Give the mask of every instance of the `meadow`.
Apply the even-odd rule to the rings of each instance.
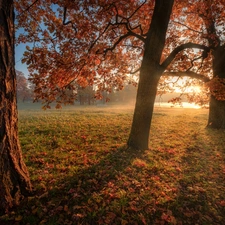
[[[21,224],[32,225],[36,224],[61,225],[115,224],[128,225],[144,224],[202,225],[225,224],[225,131],[206,129],[208,111],[204,109],[165,108],[155,107],[150,136],[150,149],[143,151],[136,151],[126,148],[126,143],[129,133],[132,120],[133,108],[100,106],[81,107],[77,106],[58,110],[53,109],[44,111],[38,109],[20,108],[19,113],[19,133],[24,159],[29,170],[32,183],[35,189],[35,195],[24,199],[21,205],[8,214],[0,218],[0,224]]]

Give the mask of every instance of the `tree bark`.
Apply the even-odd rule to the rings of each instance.
[[[163,67],[160,66],[160,61],[162,53],[165,43],[166,33],[174,1],[172,0],[155,0],[155,6],[151,24],[145,42],[145,50],[141,67],[135,108],[131,130],[130,135],[128,141],[128,147],[134,148],[139,150],[148,149],[149,136],[152,117],[154,107],[154,103],[156,95],[158,82],[163,71]]]
[[[209,106],[209,112],[208,123],[207,127],[219,129],[225,129],[225,101],[217,100],[216,97],[212,96],[211,95]],[[225,45],[221,46],[216,47],[214,51],[213,52],[213,76],[225,79]],[[224,87],[225,89],[225,84]]]
[[[14,23],[13,0],[0,0],[0,214],[5,213],[10,208],[18,204],[23,196],[26,195],[32,191],[29,175],[26,167],[22,158],[22,154],[18,138],[18,117],[16,99],[16,75],[14,65],[15,67],[14,44]]]

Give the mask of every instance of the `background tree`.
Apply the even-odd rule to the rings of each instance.
[[[224,28],[225,5],[225,1],[223,0],[217,2],[213,2],[209,0],[205,0],[202,7],[198,9],[200,10],[196,10],[198,14],[202,19],[204,23],[206,32],[206,37],[212,56],[212,62],[213,78],[209,85],[212,94],[210,100],[209,116],[208,123],[208,127],[217,128],[221,128],[225,129],[225,94],[224,96],[225,90],[225,65],[224,67],[225,59],[225,49]]]
[[[89,86],[85,87],[78,87],[77,98],[78,102],[79,100],[80,105],[88,104],[89,105],[93,105],[95,101],[95,92],[92,86]]]
[[[184,1],[180,15],[180,19],[173,19],[172,21],[176,26],[179,31],[176,36],[174,34],[170,39],[179,46],[175,48],[173,52],[176,53],[182,49],[183,51],[176,55],[177,63],[172,63],[167,71],[176,71],[177,76],[185,76],[185,75],[202,80],[204,82],[208,82],[206,86],[210,88],[211,98],[210,97],[209,112],[208,127],[219,128],[225,128],[225,103],[224,92],[225,88],[224,81],[225,76],[224,65],[225,60],[224,53],[225,48],[224,41],[224,24],[225,2],[224,0],[213,1],[208,0],[204,1]],[[188,96],[192,99],[205,102],[205,94],[203,99],[195,96]],[[199,49],[194,51],[190,49],[192,48]],[[176,28],[171,25],[172,30]],[[180,73],[181,70],[185,73]],[[170,29],[169,32],[171,34]],[[201,85],[200,81],[199,85]]]
[[[191,77],[196,82],[194,78],[206,83],[211,79],[212,63],[212,56],[215,50],[209,42],[213,35],[207,27],[211,27],[207,21],[214,21],[214,28],[221,27],[223,16],[216,16],[218,12],[224,12],[224,1],[220,0],[203,4],[203,1],[175,1],[172,13],[171,8],[172,2],[164,1],[110,1],[72,1],[56,2],[48,0],[41,7],[36,0],[29,8],[29,2],[23,1],[16,5],[18,12],[22,12],[26,7],[30,9],[18,18],[18,25],[24,27],[25,34],[20,35],[18,41],[25,41],[34,42],[34,47],[25,52],[23,61],[27,63],[31,74],[31,79],[36,86],[36,92],[39,98],[44,99],[47,104],[58,99],[67,87],[74,88],[73,81],[81,86],[89,84],[94,85],[100,91],[109,91],[114,86],[120,90],[123,86],[128,74],[133,74],[140,71],[140,78],[134,119],[128,144],[132,147],[143,149],[148,147],[148,138],[156,90],[160,77],[165,76]],[[205,13],[210,5],[214,16],[210,18],[210,13]],[[223,37],[224,28],[221,32],[215,31],[218,36]],[[155,34],[159,38],[158,43],[154,38]],[[219,113],[220,118],[224,118],[224,113]],[[218,89],[212,93],[222,93]],[[200,8],[207,19],[203,18]],[[168,23],[168,32],[165,34]],[[160,15],[157,10],[162,11]],[[215,87],[218,85],[210,85]]]
[[[129,104],[134,104],[135,102],[137,91],[137,87],[136,87],[132,84],[126,84],[125,82],[124,87],[122,90],[118,90],[112,89],[111,93],[109,93],[108,99],[109,97],[109,102],[113,102],[115,103],[128,105]]]
[[[18,120],[16,100],[16,75],[14,67],[15,66],[14,49],[14,25],[13,0],[0,0],[0,215],[6,211],[11,207],[18,204],[22,197],[30,193],[32,189],[27,169],[24,163],[18,138]]]
[[[17,100],[20,101],[31,100],[33,96],[32,90],[33,91],[29,85],[28,81],[24,74],[20,71],[16,70],[17,89]]]

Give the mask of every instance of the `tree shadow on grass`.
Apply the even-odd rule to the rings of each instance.
[[[134,160],[138,158],[139,160],[144,159],[144,151],[139,151],[131,149],[127,149],[125,146],[109,151],[98,163],[89,165],[89,162],[84,159],[84,165],[72,175],[65,176],[65,178],[57,183],[52,190],[46,191],[33,198],[27,199],[26,200],[27,207],[22,206],[22,213],[23,219],[21,219],[20,224],[75,224],[119,224],[123,221],[124,207],[129,204],[127,195],[129,190],[137,191],[141,189],[142,185],[136,176],[138,171],[134,171],[130,168]],[[126,185],[132,186],[134,188],[127,189]],[[134,198],[139,196],[135,194]]]
[[[195,140],[194,144],[188,146],[182,159],[183,171],[182,170],[183,175],[179,182],[179,193],[175,202],[170,207],[173,212],[175,217],[182,218],[183,224],[205,224],[209,225],[216,224],[225,224],[225,177],[224,172],[225,152],[224,145],[225,135],[224,131],[205,129],[204,135],[193,137]]]
[[[65,181],[62,181],[68,186],[64,189],[68,197],[68,203],[67,200],[62,204],[68,204],[69,208],[73,211],[72,217],[69,219],[78,224],[108,224],[115,223],[116,217],[121,217],[117,222],[122,219],[123,207],[128,204],[126,196],[127,189],[126,188],[126,182],[130,183],[131,181],[136,179],[131,172],[130,177],[127,177],[127,171],[129,174],[130,167],[136,158],[142,158],[144,151],[139,151],[131,149],[127,149],[125,146],[118,149],[113,150],[104,157],[99,163],[89,166],[79,171],[71,177],[67,177]]]
[[[190,143],[184,143],[184,152],[176,147],[155,147],[154,149],[143,151],[132,150],[125,147],[117,148],[113,148],[103,153],[99,152],[98,159],[94,162],[83,156],[83,162],[74,162],[74,164],[80,163],[77,170],[72,173],[68,168],[68,174],[63,170],[64,178],[56,182],[54,185],[49,183],[47,187],[43,187],[43,192],[34,197],[26,199],[20,207],[11,221],[7,221],[5,224],[97,224],[204,224],[225,224],[224,174],[222,169],[224,164],[224,149],[222,144],[225,136],[214,131],[205,130],[203,135],[194,134],[190,139]],[[166,143],[170,140],[168,136],[162,136],[161,139],[168,139]]]

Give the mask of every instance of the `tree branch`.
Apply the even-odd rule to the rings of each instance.
[[[127,19],[129,22],[129,18],[130,20],[135,14],[146,2],[146,0],[136,9],[135,10]],[[148,34],[144,34],[143,31],[141,24],[138,25],[132,29],[134,29],[139,28],[141,32],[141,36],[145,36]]]
[[[126,28],[128,32],[132,33],[132,36],[136,36],[139,39],[144,42],[145,40],[146,39],[142,36],[146,36],[146,34],[143,34],[143,29],[142,31],[141,25],[138,25],[134,27],[131,27],[129,20],[129,19],[122,17],[120,18],[122,18],[126,21],[124,22],[120,21],[119,23],[118,18],[118,13],[116,16],[116,21],[113,25],[112,23],[113,27],[115,24],[116,26],[120,25],[120,26],[122,25],[123,27],[123,24]],[[141,34],[140,35],[132,31],[134,30],[138,28],[138,26],[141,32]]]
[[[25,9],[24,9],[20,15],[21,15],[25,12],[30,10],[29,9],[39,1],[40,0],[35,0],[34,2]]]
[[[188,26],[178,21],[172,20],[170,21],[173,22],[185,27],[189,30],[190,30],[199,34],[203,34],[201,33],[203,32],[195,30]]]
[[[130,71],[130,74],[135,74],[140,71],[141,68],[139,68],[134,71]]]
[[[129,32],[124,35],[120,36],[120,37],[114,44],[111,48],[107,48],[103,51],[104,53],[104,55],[106,55],[108,51],[113,51],[120,42],[130,36],[131,36],[130,32]],[[100,51],[99,51],[95,53],[100,53]]]
[[[207,82],[211,81],[210,80],[208,77],[202,74],[199,74],[191,71],[187,71],[185,72],[165,72],[161,75],[164,76],[171,76],[182,77],[186,76],[192,78],[198,79],[206,83]]]
[[[191,42],[187,42],[189,43],[182,44],[174,49],[170,54],[164,61],[161,65],[162,69],[165,70],[174,59],[178,53],[186,49],[195,48],[200,49],[204,51],[203,54],[204,55],[209,52],[211,48],[204,45],[192,43]]]
[[[98,41],[104,34],[112,24],[110,21],[105,28],[102,33],[100,33],[98,37],[93,41],[89,49],[88,50],[89,53],[91,50]]]
[[[138,10],[148,1],[145,0],[141,5],[137,7],[134,11],[128,18],[128,20],[133,17]]]
[[[121,45],[128,48],[133,48],[138,49],[144,51],[143,47],[141,46],[134,45],[130,44],[123,44],[125,45]]]
[[[199,13],[199,15],[203,20],[203,21],[205,24],[207,32],[207,37],[209,44],[211,47],[215,47],[221,43],[220,39],[216,32],[216,27],[215,18],[212,11],[211,5],[211,1],[203,1],[203,7],[205,8],[204,13]]]
[[[117,8],[115,4],[111,4],[109,8],[114,6],[117,13],[115,17],[115,22],[112,22],[110,21],[105,28],[102,33],[100,33],[98,37],[93,41],[88,51],[90,52],[91,50],[98,41],[105,33],[109,28],[109,27],[113,26],[111,27],[117,26],[115,27],[121,26],[125,26],[128,32],[128,33],[120,37],[126,36],[127,38],[128,36],[127,34],[129,33],[130,36],[133,36],[144,42],[145,40],[144,36],[147,36],[143,32],[141,25],[138,25],[132,28],[130,24],[129,19],[143,6],[146,2],[145,0],[144,3],[143,3],[133,12],[129,18],[122,17],[119,13]],[[138,27],[141,32],[141,34],[140,35],[132,31],[135,29],[137,29]],[[119,16],[122,20],[119,21]],[[114,48],[117,46],[114,44],[115,47]],[[96,51],[100,52],[99,50]],[[125,22],[122,21],[125,20]]]
[[[77,29],[74,25],[71,20],[70,20],[66,22],[66,19],[67,15],[66,17],[67,11],[67,7],[64,7],[63,18],[63,25],[66,25],[71,24],[72,28],[76,31],[74,32],[77,32]]]
[[[202,56],[203,55],[199,56],[191,60],[191,66],[186,70],[189,71],[194,67],[194,62],[204,57]],[[203,63],[203,58],[201,63],[200,68],[197,69],[200,69],[201,68]]]

